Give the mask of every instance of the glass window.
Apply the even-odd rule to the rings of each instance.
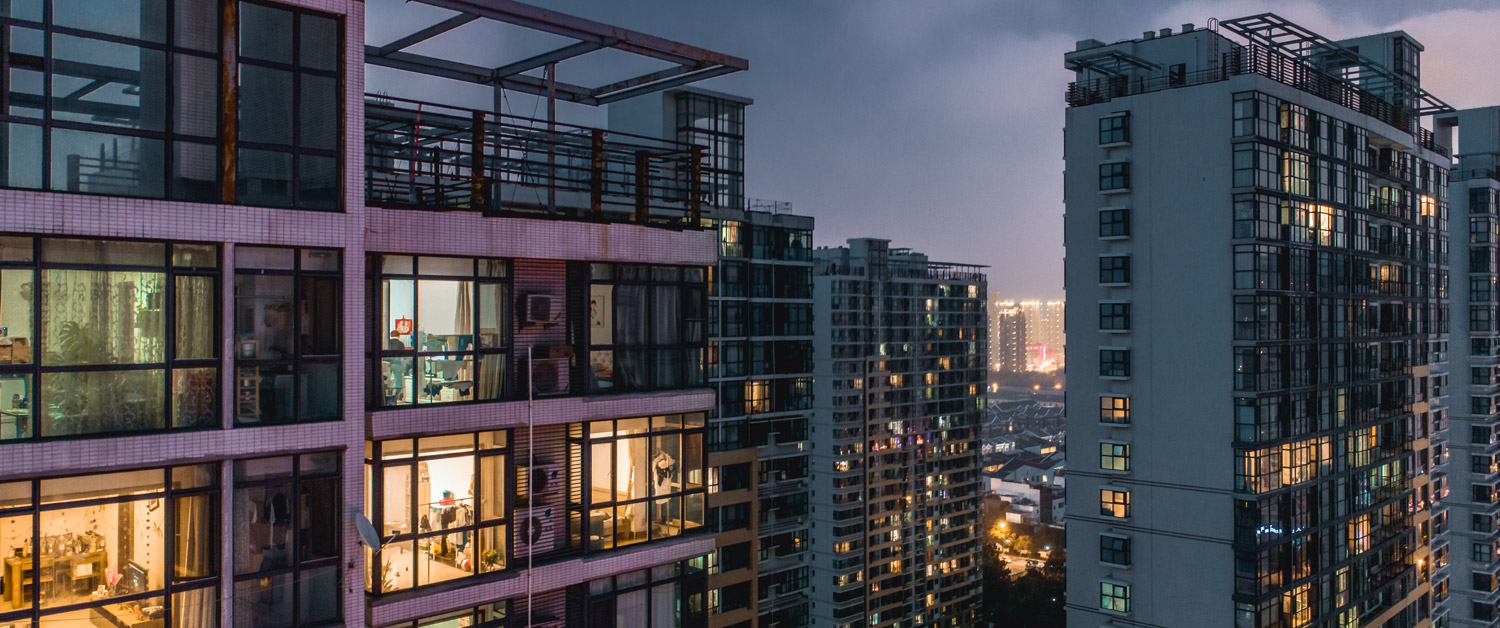
[[[507,261],[491,259],[387,256],[371,265],[385,269],[379,287],[380,318],[376,326],[380,351],[379,376],[382,383],[373,405],[381,407],[507,399],[509,350],[514,332],[511,317],[511,289]],[[561,297],[526,296],[524,315],[536,319],[535,325],[555,328],[563,319]],[[566,357],[541,357],[537,361],[553,369],[546,372],[554,384],[568,377],[571,361]],[[546,379],[539,368],[532,376],[541,381]]]
[[[1118,518],[1130,518],[1130,492],[1122,489],[1102,488],[1100,492],[1101,507],[1100,514],[1107,517]]]
[[[1100,468],[1104,470],[1125,472],[1130,470],[1130,445],[1126,443],[1102,442],[1100,446]]]
[[[285,6],[240,2],[239,110],[239,146],[236,188],[239,203],[267,206],[336,211],[342,206],[339,143],[342,116],[340,90],[341,22],[336,18]]]
[[[1100,377],[1129,377],[1131,368],[1129,349],[1100,349]]]
[[[587,550],[600,550],[679,535],[704,524],[705,477],[702,421],[663,420],[648,424],[644,418],[592,422],[570,439],[570,483],[583,489],[573,509],[577,517],[588,516]],[[585,543],[580,537],[570,541],[577,546]]]
[[[1104,423],[1125,424],[1130,424],[1130,397],[1124,396],[1113,396],[1107,395],[1101,397],[1100,421]]]
[[[1101,582],[1101,606],[1103,610],[1121,613],[1130,613],[1130,589],[1128,585],[1110,582]]]
[[[1099,280],[1101,284],[1122,284],[1130,282],[1130,256],[1100,256],[1099,261]]]
[[[339,586],[342,504],[337,453],[240,460],[234,462],[234,586],[233,623],[237,627],[312,625],[339,619],[342,603]]]
[[[509,456],[507,432],[482,432],[420,439],[416,458],[412,458],[410,441],[387,441],[374,444],[371,463],[375,466],[373,512],[383,534],[394,540],[381,554],[370,584],[373,593],[386,593],[506,569],[508,554],[506,543],[509,517],[505,495],[515,483],[507,477]]]
[[[1129,170],[1130,164],[1125,162],[1099,164],[1099,190],[1103,191],[1116,190],[1125,190],[1129,188]]]
[[[593,392],[602,393],[679,388],[704,385],[704,360],[707,337],[707,288],[702,270],[695,268],[610,265],[592,265],[593,279],[590,284],[590,360]],[[770,312],[766,310],[765,323],[770,326]],[[726,328],[733,323],[726,318]]]
[[[0,595],[0,612],[29,611],[25,616],[8,616],[8,621],[21,620],[49,624],[104,622],[115,624],[161,622],[169,610],[181,625],[213,626],[217,624],[219,522],[217,466],[204,465],[175,469],[152,469],[14,483],[0,486],[0,550],[5,557],[5,586]],[[202,475],[210,480],[193,484],[168,483],[167,478],[180,475]],[[34,489],[45,497],[39,506],[29,500]],[[205,607],[188,602],[207,600]]]
[[[339,372],[342,325],[342,288],[338,251],[325,249],[285,249],[243,246],[236,249],[234,333],[235,369],[235,421],[241,426],[337,420],[343,392]]]
[[[1131,565],[1131,538],[1108,535],[1100,535],[1100,562],[1116,565],[1127,566]]]
[[[1130,303],[1106,302],[1099,304],[1099,330],[1104,331],[1130,331]]]
[[[217,271],[207,262],[170,266],[165,243],[45,238],[34,244],[32,238],[8,237],[7,250],[27,253],[0,256],[0,440],[217,426],[218,422],[218,364]],[[192,244],[204,259],[216,259],[217,247]]]
[[[1099,118],[1099,144],[1105,144],[1129,142],[1129,112],[1125,112]]]
[[[1108,209],[1100,211],[1099,222],[1099,237],[1104,238],[1118,238],[1130,235],[1130,209]]]
[[[198,156],[216,151],[217,116],[203,113],[216,111],[219,90],[216,15],[216,5],[202,0],[122,0],[101,5],[83,0],[51,0],[50,22],[43,22],[42,0],[6,13],[35,19],[36,24],[6,26],[8,55],[0,61],[0,73],[5,79],[6,113],[17,118],[0,135],[0,153],[12,156],[0,176],[0,186],[120,196],[204,200],[203,192],[217,187],[217,159],[204,163]],[[167,34],[175,28],[179,37],[169,41]],[[168,124],[167,112],[175,112],[173,124]],[[54,121],[67,123],[67,128],[53,126]]]

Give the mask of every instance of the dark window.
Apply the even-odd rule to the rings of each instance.
[[[593,392],[604,393],[667,389],[700,386],[704,383],[704,351],[706,347],[707,299],[704,269],[699,267],[654,266],[612,264],[591,264],[589,337]],[[727,336],[731,326],[742,327],[742,321],[733,321],[727,307],[723,322]],[[764,319],[768,329],[770,321],[768,310]]]
[[[3,112],[9,121],[0,137],[0,153],[17,157],[0,166],[0,186],[93,194],[217,202],[219,69],[218,4],[207,0],[164,0],[92,4],[70,0],[34,1],[6,8],[5,58],[0,59],[6,92]]]
[[[1129,128],[1129,113],[1126,112],[1099,118],[1099,144],[1109,144],[1125,142],[1130,141]]]
[[[1099,280],[1101,284],[1121,284],[1130,282],[1130,256],[1101,256],[1099,260],[1100,276]]]
[[[1103,331],[1130,330],[1130,303],[1099,303],[1099,329]]]
[[[1129,377],[1131,368],[1130,359],[1130,351],[1126,349],[1100,349],[1100,376],[1109,377]]]
[[[1099,167],[1100,180],[1099,187],[1100,191],[1115,190],[1129,189],[1129,163],[1119,162],[1102,164]]]
[[[341,253],[336,250],[251,247],[242,245],[235,250],[235,311],[234,315],[235,389],[235,423],[240,426],[268,425],[341,419],[342,273]]]
[[[340,135],[342,112],[341,76],[342,28],[337,18],[281,5],[273,6],[241,1],[239,9],[240,27],[238,137],[236,184],[239,204],[326,210],[341,208]]]
[[[136,241],[65,239],[0,236],[0,405],[0,440],[219,427],[220,293],[219,249],[213,245]]]
[[[744,189],[744,128],[745,104],[702,94],[680,92],[676,95],[677,141],[705,147],[705,201],[713,206],[739,209],[745,206]]]
[[[1100,540],[1100,562],[1125,566],[1131,565],[1131,539],[1117,536],[1101,535]]]
[[[1130,209],[1110,209],[1100,211],[1099,218],[1099,234],[1101,238],[1121,237],[1130,235]]]
[[[345,576],[341,562],[343,501],[340,483],[340,452],[323,452],[289,456],[234,461],[234,627],[318,625],[339,620],[342,608],[341,581]]]

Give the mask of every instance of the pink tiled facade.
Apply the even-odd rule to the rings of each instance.
[[[221,462],[220,562],[221,626],[233,626],[234,519],[231,460],[320,449],[343,451],[342,614],[346,625],[386,625],[525,594],[525,575],[518,570],[426,595],[371,602],[364,591],[366,553],[354,526],[354,514],[365,510],[363,466],[365,441],[397,437],[518,428],[519,438],[528,422],[526,401],[380,411],[367,411],[367,339],[366,252],[478,256],[530,259],[709,265],[715,261],[716,241],[713,233],[610,224],[370,208],[364,205],[363,71],[365,2],[354,0],[284,0],[288,4],[344,16],[343,212],[334,213],[0,189],[0,233],[216,243],[223,250],[222,268],[234,269],[236,246],[259,245],[338,248],[343,254],[342,421],[234,429],[232,313],[235,309],[232,270],[221,275],[223,318],[219,326],[222,429],[0,445],[0,481],[77,475],[196,462]],[[673,392],[538,400],[531,419],[540,426],[598,419],[706,411],[714,406],[714,394],[707,388]],[[698,535],[587,559],[574,559],[537,568],[532,585],[536,592],[551,591],[598,577],[701,555],[713,551],[713,537]],[[421,225],[443,224],[442,230],[422,229]]]

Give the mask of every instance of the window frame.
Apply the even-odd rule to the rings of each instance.
[[[1099,163],[1099,192],[1104,193],[1115,193],[1128,192],[1131,187],[1130,178],[1131,174],[1130,161],[1112,161]]]
[[[1132,537],[1120,534],[1100,533],[1100,562],[1107,565],[1113,565],[1119,567],[1131,567],[1133,560]],[[1117,558],[1123,558],[1123,560],[1113,560]]]
[[[1127,426],[1131,424],[1130,410],[1131,396],[1122,394],[1118,395],[1112,394],[1100,394],[1100,423],[1113,426]],[[1111,417],[1119,417],[1118,421]]]
[[[1099,117],[1099,145],[1106,146],[1126,144],[1130,143],[1130,111],[1122,111]]]
[[[672,415],[645,417],[628,417],[571,423],[567,425],[568,471],[566,510],[570,521],[580,521],[579,529],[570,528],[568,546],[585,554],[599,554],[653,543],[711,529],[708,504],[708,437],[707,412],[690,412]],[[656,438],[678,435],[680,489],[658,496],[654,485],[648,485],[645,496],[621,500],[613,487],[608,489],[615,498],[596,502],[592,483],[595,445],[605,444],[610,454],[610,468],[618,468],[620,441],[643,440],[649,453]],[[614,538],[607,541],[601,537],[597,542],[591,538],[593,513],[602,508],[618,513],[619,509],[642,505],[646,510],[646,539],[633,539],[622,545],[618,514],[610,520]],[[664,499],[679,499],[678,529],[677,534],[658,536],[651,522],[656,501]],[[647,420],[649,425],[644,432],[620,433],[623,422]],[[689,467],[687,457],[688,441],[697,437],[698,464]],[[697,497],[699,524],[689,527],[689,502]],[[594,435],[593,425],[612,423],[606,435]],[[690,473],[696,469],[700,475],[697,485],[690,488]],[[676,416],[678,423],[673,427],[670,416]],[[622,480],[611,473],[612,482]],[[666,427],[657,430],[658,422]]]
[[[231,560],[230,572],[233,589],[243,582],[269,580],[277,576],[290,575],[294,584],[299,585],[305,581],[304,573],[330,567],[340,583],[348,576],[343,569],[344,552],[343,533],[345,516],[342,511],[342,502],[336,503],[333,508],[337,515],[331,518],[333,528],[330,533],[337,551],[337,556],[307,559],[296,556],[304,541],[303,519],[305,515],[301,497],[304,484],[332,481],[334,496],[342,495],[345,479],[342,473],[344,466],[342,453],[337,450],[315,450],[282,455],[235,459],[231,462],[235,467],[230,474],[234,493],[255,488],[285,485],[292,485],[298,496],[290,510],[289,532],[294,540],[288,541],[288,566],[245,573],[241,574]],[[289,457],[292,463],[291,475],[250,480],[240,480],[238,464],[242,462]],[[344,616],[343,603],[334,603],[335,618],[307,623],[299,621],[303,605],[300,600],[303,594],[303,586],[291,586],[291,626],[318,625],[341,622]],[[334,472],[303,474],[303,458],[322,454],[328,455],[337,463]],[[243,551],[247,548],[235,547],[235,552]],[[236,525],[246,522],[236,518]],[[336,584],[335,590],[342,588]]]
[[[1100,457],[1099,464],[1100,470],[1109,473],[1127,473],[1131,471],[1131,446],[1129,442],[1113,440],[1102,440],[1100,444]]]
[[[710,332],[708,325],[710,307],[706,267],[687,265],[668,265],[589,263],[586,292],[591,300],[594,286],[608,286],[611,290],[609,317],[614,330],[614,288],[621,286],[638,286],[643,288],[648,318],[645,329],[647,339],[639,344],[621,345],[614,336],[606,343],[595,344],[592,327],[586,330],[582,342],[588,353],[588,395],[606,395],[708,387],[708,374],[705,366]],[[657,342],[657,288],[674,287],[679,290],[679,301],[682,311],[678,319],[677,343],[665,344]],[[618,351],[637,351],[643,355],[644,386],[620,386]],[[681,352],[682,360],[677,373],[679,384],[663,385],[658,382],[658,363],[662,352]],[[598,374],[593,368],[593,353],[610,351],[612,376],[610,388],[600,388]],[[690,318],[689,299],[696,288],[698,318]],[[744,317],[741,321],[748,333],[753,326],[752,312],[743,310]],[[677,272],[677,279],[657,279],[657,270]],[[619,270],[625,267],[634,268],[635,278],[621,278]],[[697,325],[699,340],[691,342],[689,332]],[[718,302],[730,307],[747,302]],[[607,268],[607,277],[599,276],[597,270]],[[768,308],[765,315],[768,329],[771,324]],[[752,271],[767,267],[760,265],[750,265]],[[727,316],[721,323],[728,324]]]
[[[367,406],[373,411],[380,411],[509,401],[522,391],[512,382],[519,359],[515,354],[515,337],[518,324],[516,308],[519,299],[515,286],[515,260],[510,258],[383,253],[367,255],[370,280],[368,295],[369,333],[368,365]],[[495,285],[504,291],[501,301],[504,306],[498,345],[493,347],[477,342],[480,334],[472,332],[471,349],[452,351],[431,351],[415,346],[414,338],[421,320],[420,286],[422,281],[470,283],[471,331],[478,332],[481,328],[481,286]],[[429,361],[436,358],[467,359],[474,376],[474,387],[469,399],[421,401],[420,391],[412,390],[412,403],[386,402],[383,366],[388,359],[405,359],[415,388],[417,370]],[[412,328],[412,346],[391,350],[386,329],[387,283],[410,280]],[[492,399],[481,399],[477,389],[483,358],[497,355],[504,371],[499,381],[500,389]],[[467,260],[471,269],[468,275],[423,274],[421,266],[423,260]],[[405,258],[411,262],[411,273],[386,272],[387,260]],[[566,301],[561,295],[552,295],[556,302]],[[491,264],[490,274],[485,274],[485,263]]]
[[[233,427],[242,428],[340,421],[344,415],[344,388],[346,384],[343,371],[345,342],[344,310],[345,277],[343,272],[345,250],[321,247],[287,247],[246,245],[236,249],[235,268],[227,270],[233,273],[236,280],[234,295],[236,318],[239,313],[239,277],[291,277],[293,286],[292,301],[296,310],[292,314],[292,357],[275,359],[245,358],[240,347],[243,340],[235,339],[233,362],[237,395],[243,379],[249,373],[242,373],[241,369],[291,366],[294,383],[292,387],[292,418],[287,422],[247,422],[241,420],[239,398],[234,402]],[[306,301],[303,285],[303,278],[333,279],[336,297],[334,304],[337,329],[334,333],[335,346],[331,354],[304,356],[302,342],[304,317],[301,311]],[[302,419],[302,378],[304,365],[332,365],[337,382],[337,392],[334,396],[334,409],[331,417],[309,421]],[[241,268],[238,257],[239,248],[292,251],[293,269]],[[337,256],[335,271],[307,270],[302,269],[305,254],[313,251],[332,252]],[[233,336],[239,336],[237,329]]]
[[[239,166],[245,149],[293,155],[290,176],[290,205],[255,205],[267,207],[315,211],[346,212],[344,175],[346,166],[344,156],[346,119],[345,110],[345,17],[295,5],[249,0],[226,0],[239,3],[238,12],[247,4],[292,14],[292,61],[287,63],[246,56],[237,49],[235,76],[243,80],[243,65],[291,73],[291,109],[294,119],[290,122],[292,137],[289,145],[241,140],[242,126],[236,125],[236,136],[223,139],[234,146],[235,177],[236,185],[234,196],[236,204],[247,205],[240,185]],[[334,80],[335,146],[332,150],[302,146],[302,97],[304,75]],[[335,201],[331,207],[309,207],[301,200],[302,162],[303,156],[329,158],[334,160]],[[333,20],[337,39],[334,43],[335,67],[331,71],[307,66],[302,59],[302,30],[304,17]],[[242,118],[241,102],[236,102],[235,118]],[[241,41],[245,38],[237,32]]]
[[[1131,234],[1131,209],[1122,207],[1108,207],[1099,209],[1099,239],[1104,240],[1119,240],[1129,238]]]
[[[11,485],[28,484],[28,503],[0,509],[0,518],[30,517],[31,534],[26,538],[32,548],[42,548],[41,517],[46,512],[160,500],[162,512],[162,535],[161,560],[164,571],[161,588],[98,600],[44,608],[40,597],[41,587],[34,587],[26,607],[4,613],[0,622],[65,621],[51,616],[110,605],[161,599],[165,610],[163,623],[173,625],[172,608],[174,599],[181,593],[211,589],[216,593],[211,599],[217,604],[222,576],[222,547],[220,537],[222,522],[220,503],[223,497],[219,462],[208,462],[199,464],[122,469],[112,469],[108,473],[34,478],[6,483]],[[178,521],[176,509],[179,499],[210,495],[208,543],[212,556],[206,564],[209,574],[199,577],[181,578],[177,575],[175,534]],[[143,493],[127,493],[80,499],[59,499],[44,502],[42,483],[63,480],[79,480],[120,472],[153,472],[160,472],[162,481],[158,489]],[[196,467],[212,469],[204,476],[212,479],[207,484],[185,488],[175,488],[173,471]],[[43,552],[33,551],[28,558],[34,571],[39,569]]]
[[[424,589],[452,582],[471,582],[475,579],[522,568],[514,560],[514,512],[516,499],[513,493],[517,487],[514,430],[503,429],[398,438],[369,442],[365,462],[371,502],[367,506],[372,521],[381,523],[377,529],[387,545],[405,542],[412,543],[412,585],[387,591],[367,588],[366,593],[375,597]],[[469,524],[438,528],[435,524],[425,533],[419,529],[423,516],[416,486],[421,484],[420,471],[424,462],[465,458],[473,459],[473,519]],[[423,584],[418,582],[416,562],[422,559],[418,544],[425,540],[442,538],[452,534],[471,535],[475,558],[481,558],[481,533],[492,529],[497,530],[504,544],[499,568],[483,571],[480,560],[475,560],[474,570],[467,576]],[[407,532],[387,534],[384,528],[386,501],[386,469],[408,468],[408,506],[415,520],[409,521]],[[470,449],[451,452],[423,453],[421,449],[423,439],[451,437],[469,436]],[[497,482],[494,492],[503,502],[498,517],[485,519],[481,498],[488,490],[483,484],[487,481]],[[486,459],[497,459],[502,478],[495,480],[484,474]],[[406,443],[408,455],[401,457],[385,457],[385,448],[398,443]],[[480,440],[482,434],[503,434],[504,445],[483,447]],[[367,585],[375,586],[379,571],[372,571]],[[384,556],[379,565],[367,564],[366,570],[384,568]]]
[[[29,239],[31,251],[28,261],[0,261],[0,270],[21,270],[31,272],[30,321],[31,344],[27,361],[0,364],[0,376],[17,375],[24,377],[28,393],[28,436],[2,440],[0,444],[9,443],[137,435],[222,428],[223,372],[222,340],[224,336],[222,291],[224,270],[224,248],[217,244],[185,241],[106,238],[65,235],[42,235],[0,233],[0,237]],[[162,303],[162,357],[161,361],[140,363],[48,365],[44,357],[46,346],[45,275],[47,271],[124,272],[159,273],[163,278]],[[43,419],[39,411],[49,408],[44,375],[75,373],[120,373],[134,371],[162,371],[162,428],[60,434],[50,437],[42,427],[53,419]],[[179,277],[206,277],[211,280],[210,300],[213,304],[211,358],[177,358],[177,306]],[[45,257],[48,243],[65,241],[107,243],[160,245],[163,250],[160,265],[72,263],[48,262]],[[179,371],[203,368],[214,369],[212,416],[202,425],[176,426],[173,393],[175,374]],[[214,255],[211,265],[175,265],[174,252],[179,247],[213,247]]]
[[[1123,333],[1131,331],[1131,303],[1127,301],[1100,301],[1099,306],[1099,331],[1110,333]]]

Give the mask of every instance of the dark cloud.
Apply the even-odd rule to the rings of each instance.
[[[1432,2],[1339,0],[1320,2],[1124,2],[841,0],[532,0],[535,4],[750,59],[752,71],[706,81],[702,86],[755,98],[748,120],[747,187],[750,196],[792,201],[797,211],[817,217],[816,244],[835,245],[850,237],[882,237],[948,261],[988,264],[991,288],[1012,297],[1062,297],[1062,96],[1072,74],[1062,68],[1062,56],[1079,39],[1119,40],[1138,36],[1145,30],[1271,11],[1340,39],[1402,27],[1428,46],[1425,69],[1429,88],[1460,107],[1500,102],[1500,80],[1474,81],[1464,68],[1489,69],[1469,60],[1500,58],[1492,34],[1500,21],[1490,2]],[[472,54],[472,47],[498,53],[525,50],[521,42],[466,34],[452,54]],[[559,70],[564,79],[597,71],[581,65]],[[372,34],[394,27],[376,15],[369,21]],[[531,101],[518,98],[510,106],[525,115]],[[601,124],[600,112],[569,111]],[[372,13],[386,0],[371,0]],[[482,102],[483,92],[466,96]]]

